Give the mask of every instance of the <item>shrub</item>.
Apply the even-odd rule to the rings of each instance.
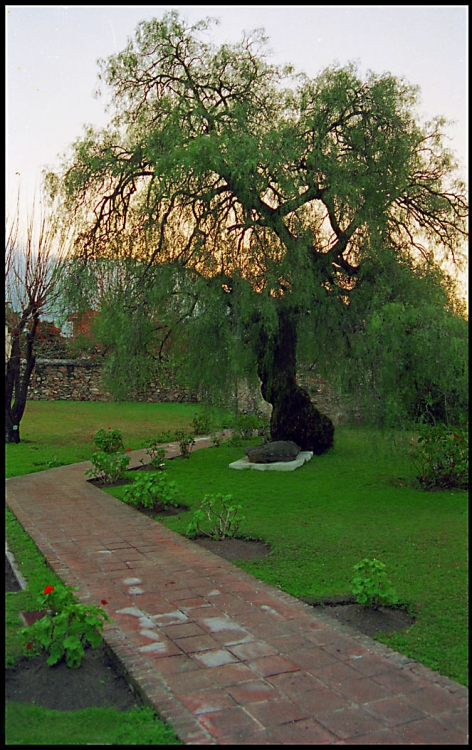
[[[47,612],[43,617],[21,631],[21,635],[26,639],[26,650],[33,649],[37,643],[49,653],[47,661],[48,666],[53,666],[65,657],[67,666],[71,668],[76,668],[80,667],[84,653],[84,647],[88,642],[94,649],[103,641],[99,630],[103,630],[104,620],[111,621],[108,615],[100,608],[81,604],[73,592],[78,588],[61,585],[47,586],[39,600],[39,606],[41,610],[47,607]],[[106,601],[102,600],[101,604],[106,605]]]
[[[92,456],[91,460],[95,468],[86,471],[86,475],[98,480],[106,484],[111,484],[123,477],[130,461],[129,457],[123,454],[119,455],[116,453],[108,453],[104,451],[96,451]]]
[[[165,469],[165,449],[158,445],[157,441],[151,441],[145,444],[147,448],[146,453],[150,458],[150,463],[157,469]]]
[[[244,517],[239,515],[242,506],[234,504],[231,495],[224,496],[220,494],[214,495],[206,494],[199,508],[194,514],[194,519],[187,528],[187,535],[192,536],[201,533],[215,540],[222,540],[228,537],[232,537],[236,534],[240,524]],[[205,530],[200,524],[207,519],[210,523],[210,531]]]
[[[201,413],[195,413],[192,422],[193,430],[196,435],[205,435],[209,433],[211,429],[211,422],[209,414],[206,412]]]
[[[395,592],[386,576],[385,569],[386,565],[375,559],[366,558],[353,567],[357,575],[353,578],[352,583],[351,590],[358,603],[366,607],[370,607],[376,609],[381,605],[393,605],[398,603],[398,598]]]
[[[171,505],[176,492],[175,482],[169,481],[166,474],[154,474],[142,475],[137,478],[131,487],[127,488],[123,497],[124,502],[128,503],[135,506],[152,509],[159,507],[166,509]]]
[[[417,444],[411,444],[411,458],[417,472],[417,478],[423,488],[428,490],[434,488],[446,489],[451,488],[468,489],[468,431],[458,428],[454,430],[442,424],[434,426],[422,425]]]
[[[182,458],[189,458],[191,449],[195,444],[195,439],[191,435],[187,435],[182,431],[176,431],[175,436],[179,443],[180,453]]]
[[[96,434],[91,437],[95,445],[95,450],[111,454],[124,450],[124,445],[122,435],[120,431],[114,429],[108,428],[108,430],[102,429],[98,430]]]

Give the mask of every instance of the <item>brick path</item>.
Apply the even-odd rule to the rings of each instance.
[[[92,465],[88,462],[7,479],[7,503],[53,569],[69,585],[80,586],[80,600],[96,604],[105,598],[114,624],[105,626],[105,639],[126,670],[132,683],[173,727],[184,744],[468,744],[468,689],[315,611],[311,607],[254,578],[223,559],[175,533],[85,481],[84,471]],[[133,451],[131,465],[138,465],[145,451]],[[175,444],[166,449],[169,457],[179,451]],[[196,447],[206,447],[209,443],[201,438]]]

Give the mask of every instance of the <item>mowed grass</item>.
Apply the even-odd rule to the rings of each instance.
[[[468,636],[467,513],[468,493],[463,491],[426,492],[412,487],[406,447],[409,437],[377,434],[358,428],[337,428],[334,448],[322,456],[317,456],[295,472],[236,471],[228,468],[229,463],[243,456],[243,447],[222,446],[193,452],[189,459],[175,459],[167,462],[167,477],[177,483],[178,491],[175,501],[189,506],[189,512],[161,519],[166,526],[183,534],[205,494],[231,494],[235,503],[241,504],[244,517],[237,535],[265,540],[272,549],[267,557],[234,563],[248,572],[298,598],[314,599],[349,594],[354,565],[367,556],[385,562],[387,574],[400,598],[416,616],[416,623],[404,631],[378,637],[381,642],[463,684],[467,684]],[[126,487],[106,490],[121,499]]]
[[[110,427],[121,431],[128,447],[135,449],[142,447],[143,440],[148,440],[161,430],[190,429],[192,419],[200,407],[195,404],[107,402],[28,401],[20,427],[21,443],[6,445],[6,477],[15,476],[51,468],[46,464],[56,461],[56,465],[74,463],[90,459],[92,451],[91,437],[97,430]]]
[[[166,473],[178,486],[176,501],[190,506],[188,512],[161,520],[169,527],[184,535],[196,509],[206,493],[232,494],[234,501],[242,504],[244,517],[239,535],[266,540],[272,547],[268,557],[236,562],[241,568],[297,597],[312,599],[349,593],[354,565],[366,557],[376,557],[387,565],[387,574],[401,599],[416,615],[416,623],[403,632],[378,637],[382,642],[461,683],[468,684],[468,662],[467,491],[424,492],[411,486],[412,468],[408,459],[408,435],[337,427],[334,448],[294,472],[234,471],[227,465],[244,454],[243,447],[222,446],[192,452],[190,458],[167,461]],[[197,407],[192,404],[94,404],[60,403],[63,428],[51,427],[55,435],[48,433],[57,403],[30,402],[23,426],[23,435],[37,442],[7,447],[7,467],[14,474],[13,455],[20,474],[32,471],[33,446],[49,454],[62,442],[65,451],[70,450],[70,462],[90,459],[90,435],[100,427],[112,427],[122,430],[126,447],[137,448],[161,430],[189,426]],[[124,487],[106,490],[117,497],[123,497]],[[84,442],[77,440],[79,430]],[[71,445],[73,434],[77,443]]]
[[[122,713],[106,708],[93,708],[69,712],[50,710],[19,703],[11,703],[6,705],[6,745],[76,745],[99,744],[124,745],[178,745],[182,744],[176,737],[172,729],[159,721],[152,710],[144,708]]]

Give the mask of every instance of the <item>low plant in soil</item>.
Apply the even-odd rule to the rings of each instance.
[[[235,536],[244,517],[240,515],[241,505],[234,503],[232,496],[219,494],[214,495],[206,494],[199,507],[193,514],[193,519],[187,528],[186,534],[191,537],[201,534],[215,540],[221,540]]]
[[[87,476],[104,484],[112,484],[124,476],[130,462],[130,458],[126,454],[110,453],[103,451],[97,451],[92,454],[91,461],[94,467],[85,472]]]
[[[83,605],[78,599],[74,593],[79,588],[61,585],[47,585],[38,600],[38,611],[46,610],[44,616],[21,631],[21,635],[25,638],[25,650],[34,649],[38,646],[49,654],[47,661],[48,666],[53,666],[64,658],[68,667],[76,669],[80,667],[87,644],[94,648],[101,644],[102,640],[101,632],[105,621],[111,622],[110,616],[101,608],[90,605]],[[102,599],[102,604],[106,605],[106,601]]]
[[[150,509],[167,509],[170,505],[174,505],[174,499],[177,491],[175,482],[169,480],[166,474],[157,471],[144,475],[140,475],[135,479],[133,484],[125,489],[123,496],[123,501],[135,506]]]
[[[373,609],[378,609],[380,605],[387,606],[395,606],[398,602],[398,597],[391,583],[387,577],[385,570],[385,564],[376,559],[365,558],[354,566],[355,575],[351,583],[351,591],[355,598],[357,603],[365,607],[369,607]]]

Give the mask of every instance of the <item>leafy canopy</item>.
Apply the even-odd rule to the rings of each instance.
[[[249,366],[259,330],[276,331],[281,308],[316,337],[324,327],[344,336],[367,325],[365,308],[384,307],[392,277],[426,277],[446,256],[460,262],[460,248],[466,234],[467,201],[452,152],[444,146],[442,117],[421,125],[416,114],[418,89],[388,73],[361,77],[355,65],[328,68],[314,79],[271,64],[266,57],[266,39],[261,31],[245,34],[240,44],[215,46],[206,40],[212,23],[209,19],[189,27],[174,10],[157,19],[141,22],[124,50],[100,62],[100,81],[111,91],[114,110],[109,127],[100,131],[90,128],[73,145],[61,174],[47,176],[51,193],[61,193],[68,219],[78,226],[77,253],[81,298],[102,302],[117,323],[110,349],[121,353],[121,360],[129,364],[129,342],[148,336],[157,362],[172,329],[186,321],[186,347],[198,341],[198,358],[210,333],[218,344],[212,375],[225,372],[235,361],[234,350],[244,351],[244,368]],[[103,261],[111,261],[122,275],[120,284],[104,268]],[[204,350],[215,355],[214,344]]]

